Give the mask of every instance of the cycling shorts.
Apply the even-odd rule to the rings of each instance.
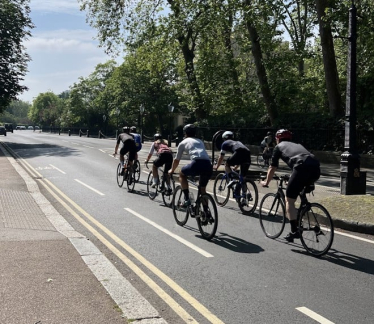
[[[247,173],[251,163],[251,154],[249,150],[241,149],[237,149],[232,156],[227,159],[226,163],[230,166],[240,165],[240,172],[243,177],[246,176]]]
[[[160,153],[158,157],[154,160],[153,164],[157,167],[160,167],[164,165],[164,172],[168,172],[171,168],[173,159],[173,157],[172,153],[166,152],[164,153]]]
[[[206,187],[207,184],[211,177],[213,172],[213,168],[211,163],[210,160],[202,159],[198,159],[196,160],[192,160],[191,163],[182,167],[181,171],[184,175],[189,176],[200,176],[199,182],[199,186],[202,187]]]
[[[286,197],[293,198],[291,199],[296,199],[305,186],[312,184],[319,179],[320,175],[320,166],[304,166],[302,167],[298,167],[296,171],[294,168],[288,183],[286,190]]]
[[[134,161],[134,160],[136,156],[137,149],[134,140],[130,139],[124,142],[120,152],[121,155],[127,155],[125,154],[129,153],[129,161]]]

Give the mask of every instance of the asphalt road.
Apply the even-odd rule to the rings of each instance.
[[[372,323],[374,312],[372,305],[374,284],[374,241],[363,240],[353,235],[347,236],[337,233],[331,250],[326,256],[320,259],[307,255],[300,244],[286,244],[283,239],[271,240],[263,236],[257,216],[243,216],[233,201],[225,208],[218,207],[219,221],[217,237],[210,243],[200,237],[195,220],[190,219],[184,228],[175,223],[171,209],[164,207],[160,196],[153,201],[147,197],[145,183],[148,170],[143,170],[140,183],[136,184],[134,193],[128,193],[125,187],[117,187],[115,176],[118,160],[111,156],[115,144],[113,140],[63,136],[25,131],[16,131],[2,140],[29,166],[29,172],[37,179],[42,192],[73,227],[91,240],[154,306],[168,323],[226,323],[235,324],[260,323]],[[335,192],[333,184],[336,180],[326,178],[326,192]],[[143,150],[139,154],[139,160],[143,161],[149,152]],[[269,189],[261,189],[261,194],[276,189],[274,181]]]

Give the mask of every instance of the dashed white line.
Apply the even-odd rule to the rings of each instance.
[[[150,220],[136,212],[128,208],[123,208],[127,211],[158,229],[168,235],[185,245],[204,256],[208,258],[210,258],[214,257],[213,255],[207,252],[186,240],[164,228],[156,223]]]
[[[67,174],[66,173],[58,168],[51,164],[49,165],[54,169],[55,169],[63,174]]]
[[[106,195],[97,190],[84,183],[77,179],[74,179],[75,181],[81,184],[91,190],[102,196]]]
[[[301,312],[307,316],[311,318],[319,323],[324,324],[334,324],[334,323],[325,318],[311,310],[306,307],[299,307],[295,309]]]
[[[89,148],[95,148],[90,146],[85,145],[83,145],[84,147]]]

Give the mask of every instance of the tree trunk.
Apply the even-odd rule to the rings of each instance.
[[[339,78],[337,69],[335,53],[333,40],[330,23],[326,19],[325,11],[328,5],[328,0],[316,0],[316,5],[319,24],[319,28],[321,43],[323,58],[325,76],[326,82],[326,86],[328,98],[330,115],[336,117],[340,115],[343,111],[342,103],[339,85]]]
[[[257,75],[263,97],[264,102],[266,106],[269,116],[272,127],[275,125],[278,113],[273,95],[272,96],[267,77],[267,73],[265,67],[263,63],[263,58],[261,46],[259,40],[259,36],[257,30],[253,24],[251,23],[250,18],[246,14],[246,26],[249,34],[249,38],[252,44],[251,49],[255,64],[256,70]],[[250,6],[251,0],[245,0],[245,5]]]

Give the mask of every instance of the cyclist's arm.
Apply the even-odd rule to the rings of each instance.
[[[265,187],[266,186],[268,186],[273,177],[275,172],[277,168],[278,167],[272,166],[270,166],[267,172],[267,176],[265,180],[263,181],[261,181],[261,185]]]
[[[224,158],[224,154],[221,154],[218,160],[216,165],[212,167],[215,169],[218,169],[222,162]]]
[[[117,141],[117,143],[114,150],[114,155],[116,155],[118,151],[119,144]]]
[[[174,159],[172,165],[171,169],[167,172],[170,174],[173,174],[176,168],[178,167],[180,160],[176,159]]]
[[[154,142],[153,142],[150,149],[149,154],[145,162],[148,163],[154,152]]]

